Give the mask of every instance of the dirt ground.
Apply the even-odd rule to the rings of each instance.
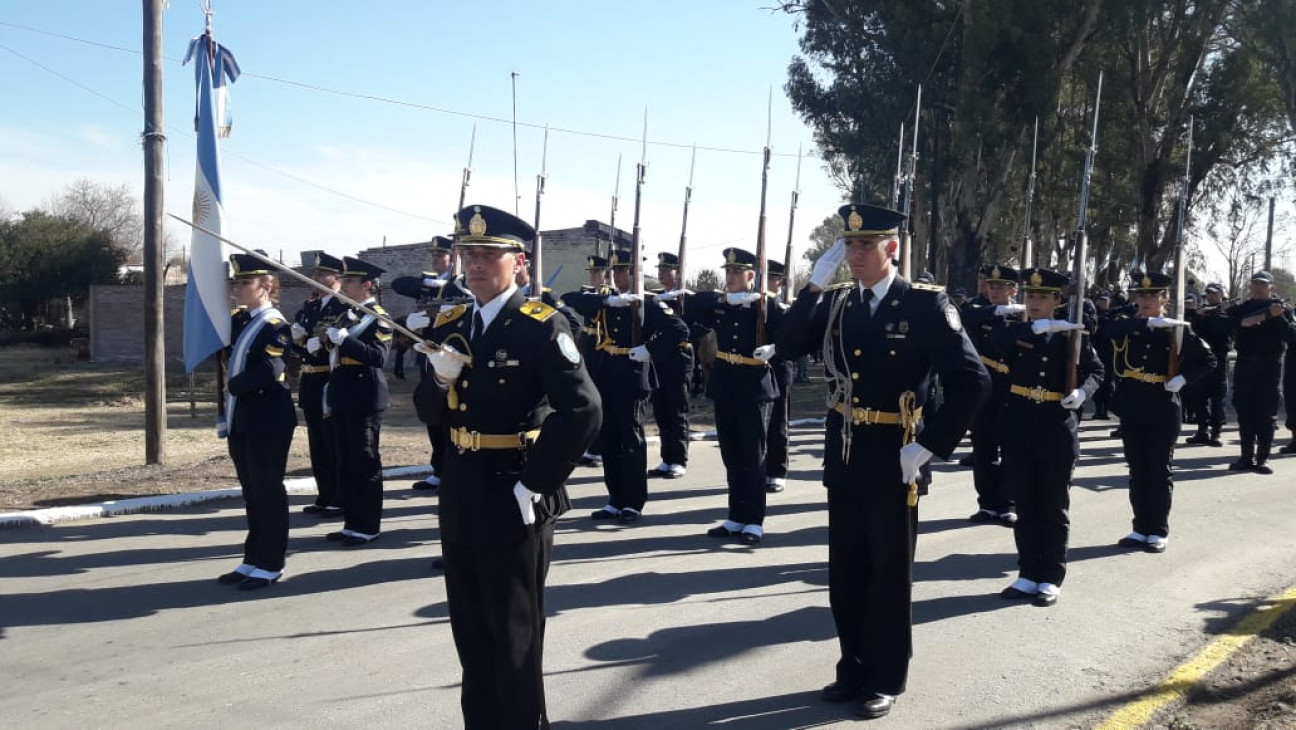
[[[144,466],[143,370],[140,364],[99,364],[77,361],[69,350],[22,346],[0,349],[0,442],[5,444],[0,460],[0,511],[16,510],[236,486],[235,475],[223,440],[216,437],[213,371],[200,372],[191,380],[178,366],[168,373],[168,427],[166,464]],[[1182,704],[1166,711],[1152,725],[1160,730],[1214,730],[1219,729],[1296,730],[1296,612],[1291,612],[1218,669]],[[385,466],[425,464],[428,454],[426,432],[415,416],[410,400],[415,381],[389,378],[392,406],[385,417],[381,442]],[[823,416],[824,384],[820,380],[794,388],[792,418]],[[289,476],[310,476],[304,431],[299,429],[289,460]],[[714,427],[709,400],[694,400],[693,429],[702,430]]]

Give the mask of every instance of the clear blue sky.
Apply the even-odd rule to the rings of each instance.
[[[792,18],[764,9],[765,0],[658,0],[654,2],[462,2],[399,0],[371,3],[215,0],[215,37],[234,52],[245,74],[232,88],[235,134],[223,142],[225,199],[229,235],[294,260],[298,251],[317,247],[344,254],[375,245],[423,240],[448,230],[474,122],[469,116],[346,96],[280,83],[266,77],[506,120],[511,116],[511,72],[517,71],[518,122],[637,139],[648,107],[648,155],[643,228],[648,251],[675,249],[692,143],[742,152],[699,151],[688,235],[697,266],[717,266],[723,245],[755,246],[768,91],[774,89],[768,233],[772,251],[781,259],[799,144],[812,153],[811,131],[793,114],[781,90],[797,40]],[[7,102],[0,123],[0,200],[11,209],[32,208],[80,176],[142,189],[141,3],[57,0],[36,3],[7,0],[0,5],[0,95]],[[590,218],[607,219],[619,153],[624,156],[618,224],[630,228],[639,143],[554,131],[550,137],[543,228],[575,226]],[[165,111],[168,133],[167,210],[184,215],[190,210],[194,164],[192,68],[178,65],[189,39],[203,31],[197,0],[174,0],[164,14]],[[475,170],[468,202],[513,206],[512,132],[510,124],[478,119]],[[795,239],[800,252],[811,229],[839,205],[841,196],[814,158],[804,160]],[[532,218],[543,131],[518,126],[518,174],[522,216]],[[132,50],[123,52],[22,29],[16,25]],[[12,50],[101,95],[108,101],[14,54]],[[345,196],[376,202],[395,210],[369,206]]]

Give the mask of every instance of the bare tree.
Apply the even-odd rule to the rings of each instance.
[[[82,178],[71,183],[61,192],[49,200],[44,207],[51,214],[76,221],[96,230],[102,230],[109,234],[115,246],[127,254],[127,262],[138,261],[143,243],[143,218],[139,202],[132,193],[128,185],[113,186],[86,178]]]
[[[1242,290],[1244,278],[1252,273],[1257,259],[1263,262],[1264,230],[1260,223],[1263,219],[1261,206],[1256,203],[1255,198],[1236,187],[1223,202],[1223,215],[1215,217],[1208,226],[1214,245],[1226,259],[1228,293],[1230,298],[1237,298]]]

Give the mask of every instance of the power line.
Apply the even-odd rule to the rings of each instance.
[[[396,106],[502,124],[513,124],[512,120],[483,114],[436,106],[394,98],[321,86],[316,84],[243,71],[241,76],[254,78],[312,91],[361,100],[377,102]],[[0,21],[0,26],[129,54],[140,55],[140,51],[8,22]],[[684,143],[656,140],[648,140],[648,144],[660,147],[687,149],[695,148],[705,151],[732,154],[763,155],[764,150],[754,150],[696,145],[692,142]],[[601,132],[550,126],[550,131],[576,136],[624,142],[642,143],[642,139]],[[540,130],[545,128],[545,124],[516,121],[517,126]],[[791,153],[771,153],[779,157],[797,157]],[[179,59],[172,57],[164,57],[169,61],[178,63]],[[801,156],[815,158],[814,153],[808,153]]]

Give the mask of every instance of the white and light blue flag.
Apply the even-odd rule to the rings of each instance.
[[[195,61],[197,89],[196,119],[197,145],[197,164],[192,216],[194,223],[214,233],[223,234],[223,213],[218,136],[227,136],[230,128],[227,88],[239,75],[239,69],[231,53],[213,40],[208,33],[192,40],[184,62]],[[186,370],[191,371],[203,361],[229,344],[231,319],[224,258],[220,240],[196,230],[192,234],[184,319],[184,357]]]

